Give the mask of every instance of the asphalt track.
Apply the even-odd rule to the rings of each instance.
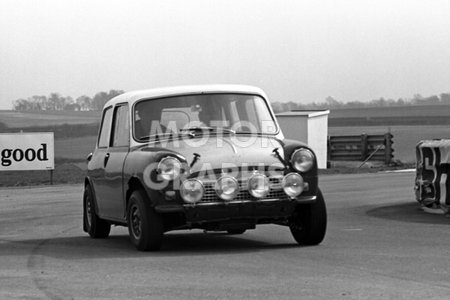
[[[328,207],[329,220],[327,236],[319,247],[297,247],[287,228],[274,225],[265,225],[239,236],[197,231],[180,231],[166,234],[162,251],[155,253],[137,252],[129,241],[126,228],[114,227],[110,238],[103,240],[90,239],[82,230],[81,185],[28,188],[9,188],[0,190],[0,299],[128,299],[263,299],[448,299],[450,291],[450,218],[423,213],[414,199],[413,188],[414,172],[322,176],[320,182]]]

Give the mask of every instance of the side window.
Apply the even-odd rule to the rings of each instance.
[[[112,110],[111,108],[107,108],[104,112],[102,121],[101,125],[101,129],[98,141],[98,147],[101,148],[108,147],[109,143],[110,132],[112,115]]]
[[[128,105],[122,105],[116,107],[114,111],[113,127],[112,140],[112,146],[114,147],[129,146],[129,136],[130,138],[129,131],[130,131],[129,126],[129,122]]]

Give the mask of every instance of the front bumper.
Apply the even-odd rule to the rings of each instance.
[[[296,199],[274,199],[252,200],[243,200],[226,202],[209,202],[193,204],[173,205],[159,205],[154,208],[159,213],[168,213],[179,212],[184,213],[187,223],[217,222],[235,219],[252,219],[256,221],[266,219],[281,219],[291,216],[298,204],[314,203],[317,196],[308,196],[306,197],[300,197]]]

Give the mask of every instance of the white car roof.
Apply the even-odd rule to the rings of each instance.
[[[191,94],[212,93],[233,93],[254,94],[259,95],[267,99],[265,93],[259,88],[253,86],[241,85],[219,84],[221,85],[196,85],[180,86],[166,87],[151,89],[127,92],[111,99],[105,104],[104,108],[120,103],[127,103],[132,104],[137,101],[143,99],[159,98],[161,97],[185,95]]]

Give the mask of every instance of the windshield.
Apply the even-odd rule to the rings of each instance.
[[[167,134],[180,134],[184,132],[196,130],[221,131],[236,134],[275,134],[277,130],[274,120],[264,99],[255,95],[231,94],[203,94],[199,95],[178,96],[166,98],[145,100],[139,102],[135,105],[134,118],[134,136],[136,140],[143,141],[147,140],[152,137]]]

